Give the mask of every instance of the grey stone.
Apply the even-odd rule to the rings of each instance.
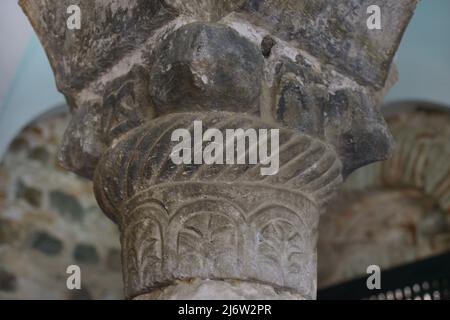
[[[200,23],[194,23],[182,27],[170,35],[157,50],[158,55],[151,71],[151,86],[150,90],[156,105],[158,115],[162,115],[177,111],[192,111],[206,109],[210,110],[237,111],[257,114],[263,63],[261,54],[255,46],[239,35],[236,31],[229,27],[219,25]]]
[[[369,1],[338,1],[320,0],[311,4],[301,1],[292,0],[281,2],[270,0],[202,1],[183,1],[173,0],[149,2],[137,1],[131,4],[122,0],[114,3],[104,2],[94,5],[92,1],[79,1],[86,21],[96,21],[95,28],[82,28],[82,30],[65,32],[62,8],[70,3],[66,0],[57,4],[47,1],[40,6],[32,1],[22,0],[21,4],[41,37],[56,74],[59,87],[66,95],[73,109],[80,109],[67,133],[61,148],[60,158],[65,167],[91,179],[99,157],[111,141],[99,129],[107,123],[110,115],[107,111],[98,109],[106,100],[102,97],[110,82],[120,77],[134,77],[131,73],[127,76],[127,68],[144,65],[150,69],[157,68],[166,57],[175,55],[178,47],[184,47],[186,39],[182,37],[173,50],[162,53],[157,49],[170,42],[166,38],[176,38],[177,28],[194,21],[211,22],[221,22],[234,14],[240,15],[243,22],[235,28],[242,33],[247,27],[257,26],[266,30],[262,42],[255,45],[269,47],[268,39],[278,38],[288,42],[289,46],[302,50],[324,68],[312,72],[304,68],[304,72],[314,76],[319,83],[331,88],[342,80],[353,81],[368,91],[367,95],[375,98],[377,92],[383,88],[402,34],[412,14],[417,0],[403,0],[392,4],[385,0],[379,0],[377,4],[383,9],[383,27],[396,32],[385,32],[367,29],[365,22],[367,18],[366,8],[373,3]],[[199,68],[189,68],[178,71],[169,71],[167,76],[176,72],[175,82],[153,83],[149,87],[154,89],[155,102],[166,92],[155,89],[183,83],[189,87],[193,82],[189,80],[189,74]],[[198,104],[202,96],[197,89],[205,88],[201,85],[194,90],[178,88],[181,93],[187,90],[182,99],[176,98],[177,90],[172,98],[180,104]],[[388,154],[380,155],[387,148],[379,147],[379,156],[372,155],[354,162],[362,164],[386,158]],[[219,49],[228,41],[217,33],[206,47]],[[234,104],[248,104],[248,100],[239,101],[234,91],[227,108]],[[362,132],[368,137],[382,129],[383,123],[372,123],[379,128]],[[329,79],[328,72],[337,70],[344,79]],[[209,105],[222,105],[216,98],[205,95]],[[241,73],[240,77],[234,79],[229,89],[246,77],[246,73]],[[382,146],[389,142],[378,136],[376,146]],[[226,46],[228,50],[244,53],[249,50],[239,51],[238,46]],[[249,84],[250,93],[259,87],[259,83]],[[208,90],[224,92],[218,84]],[[259,55],[255,55],[249,62],[257,62]],[[163,114],[170,107],[169,103],[162,108]],[[213,42],[218,38],[225,40],[220,43]],[[111,67],[115,62],[120,66],[115,69]],[[83,96],[76,93],[82,90],[86,91]],[[283,55],[282,43],[278,55]],[[252,40],[255,35],[251,34],[247,40]],[[108,37],[108,33],[121,36]],[[180,58],[185,53],[177,51]],[[346,172],[356,167],[354,163]],[[79,123],[87,124],[82,128]],[[351,134],[343,137],[350,139]],[[97,45],[88,45],[89,41]],[[249,110],[254,111],[250,105]]]
[[[20,225],[13,220],[4,218],[0,218],[0,245],[9,244],[13,243],[15,241],[20,238],[23,232],[21,231],[23,231],[20,227]]]
[[[166,3],[174,8],[182,14],[189,15],[193,16],[200,20],[205,21],[212,22],[216,22],[228,14],[234,11],[239,9],[247,0],[195,0],[191,1],[181,0],[165,0]]]
[[[123,267],[125,272],[125,291],[127,297],[134,297],[177,279],[197,278],[202,279],[239,279],[269,284],[276,288],[284,288],[296,292],[299,297],[311,299],[315,297],[315,233],[320,211],[341,182],[341,164],[333,148],[310,136],[263,121],[259,118],[242,114],[238,118],[232,112],[209,112],[205,113],[176,113],[155,119],[138,128],[107,151],[99,163],[94,180],[95,193],[100,206],[107,215],[119,224],[122,233]],[[227,128],[278,128],[280,132],[280,164],[281,172],[277,175],[265,177],[261,176],[257,165],[217,165],[207,166],[171,165],[169,156],[174,144],[170,139],[171,131],[166,129],[168,125],[174,128],[187,128],[196,120],[202,120],[205,129],[214,127],[223,130]],[[148,151],[148,146],[155,141],[160,141]],[[143,256],[136,252],[147,252]]]
[[[265,36],[262,41],[261,44],[261,51],[264,57],[266,58],[270,57],[271,51],[276,42],[271,36]]]
[[[17,279],[15,275],[5,270],[1,269],[0,270],[0,291],[9,292],[14,292],[17,288]]]
[[[112,141],[128,131],[151,119],[156,115],[149,92],[149,72],[144,66],[136,65],[125,75],[113,80],[106,86],[103,96],[104,107],[98,103],[86,105],[77,112],[72,119],[65,133],[58,152],[58,158],[64,167],[70,169],[83,177],[92,178],[96,166],[101,155]]]
[[[303,86],[295,80],[290,80],[286,79],[280,90],[279,99],[276,108],[276,119],[284,124],[288,127],[313,136],[320,137],[324,137],[324,121],[323,106],[328,100],[328,92],[324,89],[317,85],[313,85]]]
[[[74,250],[73,255],[74,258],[76,262],[84,263],[89,264],[96,264],[99,262],[99,258],[97,250],[95,246],[90,244],[77,244]]]
[[[258,25],[267,29],[275,35],[307,51],[324,62],[334,65],[341,71],[356,79],[360,84],[382,88],[387,77],[388,71],[404,30],[413,13],[418,0],[402,0],[398,1],[382,0],[323,0],[307,1],[289,0],[281,2],[277,0],[248,0],[243,9]],[[382,10],[383,23],[382,30],[369,30],[366,25],[367,17],[367,7],[377,4]]]
[[[119,249],[110,249],[107,254],[106,260],[106,264],[107,268],[113,271],[119,271],[119,273],[122,269],[121,260],[121,253]]]
[[[72,99],[77,90],[84,88],[86,84],[102,74],[104,70],[113,66],[120,59],[128,53],[143,44],[148,37],[157,29],[173,19],[177,16],[177,12],[162,1],[135,0],[131,3],[127,0],[112,1],[70,0],[63,0],[59,1],[45,0],[41,2],[21,0],[20,4],[31,21],[37,22],[33,24],[45,48],[49,53],[49,59],[56,76],[57,86],[61,91]],[[83,25],[80,30],[68,30],[66,25],[68,16],[66,8],[76,3],[81,8]],[[88,26],[93,23],[92,28]]]
[[[325,108],[325,134],[330,141],[336,148],[341,157],[344,164],[343,174],[346,176],[358,168],[377,161],[384,160],[391,154],[394,143],[391,135],[385,124],[383,117],[363,92],[348,90],[339,90],[333,95],[331,95],[328,103]],[[354,108],[351,106],[359,106]]]
[[[390,32],[368,31],[365,25],[369,0],[357,1],[194,0],[82,2],[88,27],[77,33],[65,31],[61,12],[68,1],[39,3],[28,0],[21,0],[22,5],[40,36],[55,72],[58,86],[68,99],[75,114],[61,145],[59,158],[66,168],[93,180],[96,197],[105,214],[119,225],[121,231],[122,259],[126,298],[137,298],[206,297],[208,292],[216,297],[274,297],[314,299],[316,294],[316,245],[319,216],[333,197],[344,176],[360,166],[389,156],[391,141],[383,119],[375,108],[390,85],[386,83],[394,54],[417,1],[403,0],[394,3],[383,0],[376,1],[385,9],[384,19]],[[280,130],[280,172],[273,176],[260,176],[258,165],[174,165],[170,160],[172,131],[181,128],[191,130],[194,120],[202,120],[205,129],[263,128]]]
[[[9,147],[9,151],[15,152],[19,152],[28,148],[28,142],[25,138],[21,137],[16,137],[11,143]]]
[[[106,117],[100,118],[100,104],[95,104],[83,107],[73,116],[65,132],[59,148],[57,157],[62,166],[67,169],[69,168],[79,175],[91,179],[99,158],[106,147],[105,139],[103,134],[102,125],[102,120],[106,120]]]
[[[248,282],[236,280],[226,281],[204,280],[195,279],[190,281],[180,281],[169,286],[154,290],[153,292],[136,297],[135,300],[211,300],[211,297],[215,297],[219,296],[226,300],[257,300],[263,297],[268,300],[303,300],[304,298],[298,294],[282,290],[276,290],[272,287],[264,284]]]
[[[31,244],[32,248],[50,256],[54,256],[60,254],[63,249],[63,244],[60,240],[44,231],[36,231],[33,235],[31,240]]]
[[[57,169],[53,156],[71,116],[67,107],[44,115],[33,121],[30,127],[22,131],[18,136],[30,141],[32,148],[27,148],[18,153],[9,151],[4,156],[4,160],[0,165],[0,269],[12,273],[16,278],[16,291],[0,291],[0,300],[5,299],[19,300],[24,299],[67,299],[70,291],[66,286],[66,280],[71,275],[66,273],[66,267],[77,263],[82,269],[82,287],[88,288],[93,299],[124,299],[121,273],[106,268],[105,258],[109,250],[118,247],[119,234],[116,226],[103,216],[92,193],[92,183],[65,170]],[[76,198],[85,209],[85,219],[79,224],[51,207],[48,195],[52,190],[63,192]],[[64,244],[64,249],[57,255],[48,255],[32,248],[32,235],[38,231],[44,231]],[[21,199],[15,197],[16,180],[20,180],[28,186],[34,187],[43,192],[41,208],[31,207]],[[97,264],[81,264],[74,261],[73,248],[78,243],[88,243],[96,246],[101,261]],[[37,146],[44,146],[52,153],[52,157],[45,165],[37,161],[31,161],[28,157],[28,151]],[[31,128],[43,128],[43,135],[37,135],[31,132]]]
[[[84,210],[79,201],[74,197],[63,192],[54,190],[49,193],[50,206],[64,217],[71,220],[79,222],[83,220],[84,216]]]
[[[93,299],[91,294],[89,290],[84,286],[81,286],[83,287],[79,290],[70,290],[67,295],[67,299],[70,300],[91,300]]]
[[[40,146],[35,148],[30,151],[29,156],[30,159],[39,161],[45,165],[49,160],[50,156],[49,152],[47,150],[44,146]]]
[[[42,200],[42,191],[39,190],[35,188],[27,186],[27,185],[20,180],[17,182],[16,191],[16,197],[20,199],[24,199],[27,202],[32,206],[37,208],[40,207]]]
[[[325,69],[320,76],[305,59],[299,55],[295,63],[283,59],[276,74],[278,79],[277,96],[278,100],[274,113],[276,119],[290,128],[295,129],[326,141],[335,146],[344,165],[343,175],[347,176],[356,169],[373,162],[387,159],[392,151],[393,141],[385,122],[369,92],[361,86],[342,88],[332,91],[327,88],[327,81],[334,81]]]

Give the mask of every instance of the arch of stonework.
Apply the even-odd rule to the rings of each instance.
[[[92,183],[61,168],[56,162],[56,150],[70,117],[67,107],[63,106],[41,116],[33,121],[17,135],[2,159],[0,169],[0,299],[123,299],[121,276],[119,235],[115,225],[104,218],[92,194]],[[66,270],[69,265],[79,265],[82,271],[82,289],[70,291],[66,286]]]
[[[392,157],[387,161],[374,164],[356,171],[346,182],[335,205],[321,218],[318,247],[318,275],[319,287],[327,287],[365,275],[368,265],[379,265],[382,270],[409,263],[446,252],[450,250],[450,115],[447,107],[434,105],[423,102],[409,101],[390,105],[384,108],[386,119],[395,141],[396,147]]]

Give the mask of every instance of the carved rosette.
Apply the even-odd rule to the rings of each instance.
[[[179,280],[197,279],[235,279],[266,284],[278,289],[294,292],[304,298],[315,298],[316,286],[316,247],[317,229],[320,209],[340,183],[342,166],[333,148],[318,140],[275,124],[265,123],[258,118],[239,114],[220,112],[204,113],[182,113],[169,115],[146,123],[123,137],[105,153],[96,172],[94,182],[96,196],[101,207],[121,227],[126,297],[135,297]],[[277,175],[267,176],[260,175],[260,165],[174,165],[170,157],[174,143],[170,141],[171,133],[178,128],[193,130],[192,123],[196,120],[202,120],[204,128],[215,128],[225,132],[225,128],[276,128],[280,130],[280,146],[279,151],[280,169]]]

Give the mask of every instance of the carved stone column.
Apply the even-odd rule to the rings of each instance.
[[[344,176],[362,165],[387,158],[391,148],[391,137],[375,105],[384,90],[392,59],[417,1],[375,1],[386,10],[388,33],[369,32],[365,26],[367,8],[373,1],[361,1],[351,8],[348,1],[224,1],[121,1],[78,1],[82,14],[82,29],[68,31],[65,26],[66,8],[72,1],[37,1],[21,0],[21,4],[41,39],[54,69],[58,86],[72,106],[74,114],[60,149],[60,161],[68,169],[94,180],[96,197],[105,214],[117,223],[121,231],[123,271],[127,298],[149,299],[198,298],[234,298],[314,299],[316,295],[316,241],[319,216]],[[215,129],[225,135],[227,129],[279,129],[279,172],[274,175],[261,175],[261,164],[219,164],[175,165],[170,159],[175,143],[170,140],[174,129],[185,129],[192,133],[195,121],[201,121],[204,130]],[[247,151],[272,145],[263,139],[249,146]]]

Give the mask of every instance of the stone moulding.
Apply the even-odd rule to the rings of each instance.
[[[255,117],[222,112],[186,113],[173,114],[149,122],[130,132],[107,151],[101,160],[94,177],[95,195],[104,212],[117,222],[121,229],[126,293],[127,297],[135,297],[181,279],[236,279],[255,282],[294,292],[305,298],[314,299],[316,288],[316,235],[320,210],[342,181],[341,164],[334,149],[316,139],[271,123],[266,123]],[[174,143],[169,140],[173,128],[192,128],[193,120],[202,120],[205,127],[223,130],[227,128],[280,128],[280,172],[273,176],[261,176],[257,165],[174,165],[169,158]]]

